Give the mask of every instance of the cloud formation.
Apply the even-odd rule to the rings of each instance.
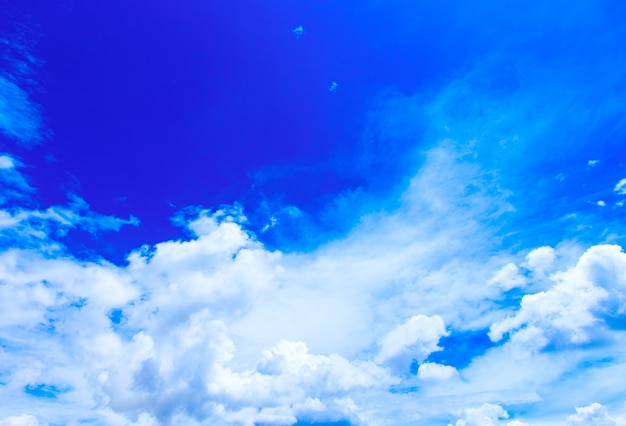
[[[395,362],[398,366],[400,371],[406,370],[411,361],[415,359],[420,362],[427,358],[431,353],[443,349],[437,345],[440,338],[448,334],[445,329],[445,325],[442,318],[436,315],[431,317],[423,315],[418,315],[410,318],[408,320],[391,331],[382,339],[380,353],[376,356],[376,361],[380,363]]]
[[[509,426],[528,426],[528,424],[518,420],[507,421],[505,422],[500,420],[509,418],[509,413],[500,406],[496,404],[489,404],[485,403],[479,407],[465,409],[461,417],[454,424],[454,426],[498,426],[502,425]]]
[[[551,278],[555,284],[552,288],[543,292],[525,295],[522,299],[520,309],[515,315],[494,323],[490,328],[490,336],[493,341],[500,341],[506,333],[510,334],[511,342],[523,352],[540,350],[550,342],[561,339],[566,342],[580,344],[589,341],[590,337],[588,330],[602,319],[602,314],[623,313],[625,308],[626,281],[622,277],[626,270],[626,257],[620,246],[610,245],[594,246],[586,251],[575,266],[565,271],[554,274]],[[610,308],[603,306],[609,300]]]
[[[607,123],[622,106],[610,83],[621,80],[616,69],[590,59],[589,69],[558,60],[550,67],[533,67],[531,59],[513,62],[495,54],[443,88],[424,106],[424,95],[395,95],[377,115],[388,141],[417,137],[410,125],[417,110],[433,123],[421,135],[429,141],[412,150],[413,168],[389,195],[361,216],[353,230],[310,251],[286,253],[267,249],[249,228],[241,205],[190,209],[173,218],[186,231],[182,237],[136,248],[121,266],[97,257],[80,259],[62,244],[68,232],[79,228],[93,235],[139,223],[132,217],[126,219],[98,214],[80,197],[70,194],[66,205],[39,207],[29,204],[34,190],[20,170],[22,162],[10,153],[0,153],[1,198],[0,315],[0,424],[211,425],[277,425],[340,422],[356,425],[519,425],[554,422],[624,424],[620,408],[626,365],[624,322],[626,311],[626,257],[619,243],[623,228],[588,219],[588,201],[556,196],[560,188],[588,171],[584,160],[577,171],[554,161],[564,144],[547,145],[546,141],[578,136],[568,147],[585,149],[584,134],[594,123]],[[41,140],[40,111],[13,79],[0,76],[0,131],[25,146]],[[502,75],[502,68],[518,76],[500,91],[492,91],[487,76]],[[521,23],[532,22],[537,9],[524,7]],[[538,164],[549,167],[549,179],[534,172]],[[612,192],[621,196],[626,184],[619,181]],[[358,194],[344,203],[360,203]],[[606,108],[594,110],[599,98]]]
[[[465,194],[460,186],[471,182],[473,169],[436,150],[403,196],[405,208],[366,219],[352,234],[311,253],[288,254],[268,250],[245,228],[245,216],[237,205],[216,211],[200,210],[183,222],[191,234],[188,238],[141,247],[130,254],[126,265],[116,266],[102,260],[80,261],[61,250],[46,253],[41,246],[7,249],[0,254],[1,299],[13,301],[1,309],[2,374],[6,384],[0,388],[0,398],[9,402],[0,414],[6,417],[26,414],[51,423],[96,417],[105,424],[285,424],[345,421],[356,424],[414,424],[416,414],[424,424],[439,424],[455,412],[454,405],[482,399],[478,408],[467,408],[453,424],[524,424],[510,419],[502,404],[537,402],[535,394],[512,387],[507,391],[490,392],[495,369],[523,369],[519,359],[507,355],[511,351],[531,364],[541,363],[550,342],[562,343],[565,353],[601,332],[620,335],[601,320],[623,315],[625,255],[618,245],[601,245],[588,248],[573,265],[559,272],[554,263],[568,254],[545,246],[528,252],[516,265],[514,257],[500,254],[479,265],[470,258],[460,262],[448,238],[452,233],[489,247],[479,224],[446,226],[447,212],[457,215],[453,202],[474,206],[464,214],[482,214],[489,192]],[[455,355],[441,339],[488,326],[493,341],[509,340],[480,354],[462,369],[428,359],[434,354]],[[544,291],[523,295],[519,307],[499,307],[497,300],[518,287],[495,288],[487,283],[502,272],[501,265],[523,271],[531,289],[535,279],[552,283]],[[429,169],[451,161],[464,176],[443,193],[414,191],[423,179],[440,179]],[[419,225],[407,226],[416,205],[428,202],[438,220]],[[526,377],[539,393],[549,390],[552,382],[538,371]],[[29,408],[34,397],[44,406],[60,403],[54,414]],[[79,214],[66,214],[69,227],[82,220]],[[409,397],[413,412],[402,409]],[[372,399],[386,401],[384,406],[371,405]],[[566,371],[573,364],[560,361]],[[80,201],[67,207],[82,208]]]
[[[611,415],[605,406],[598,403],[593,403],[587,406],[579,407],[575,408],[577,414],[570,415],[567,420],[569,425],[586,425],[609,426],[617,426],[626,425],[626,417]]]

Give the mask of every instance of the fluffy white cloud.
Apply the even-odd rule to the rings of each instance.
[[[528,253],[525,258],[526,262],[525,262],[524,266],[535,273],[543,274],[549,271],[552,267],[554,263],[556,258],[556,254],[555,250],[551,247],[547,246],[543,246],[535,249]]]
[[[3,306],[0,327],[14,336],[21,335],[25,342],[6,336],[4,342],[18,358],[4,352],[4,371],[14,392],[27,387],[45,386],[52,398],[74,399],[65,389],[74,389],[104,413],[111,411],[111,424],[143,424],[171,422],[176,418],[193,423],[192,419],[210,419],[211,424],[293,424],[297,416],[305,418],[340,419],[359,414],[346,411],[345,404],[337,402],[356,389],[384,388],[398,381],[372,361],[349,360],[337,354],[317,355],[309,353],[306,343],[283,340],[258,354],[258,363],[250,365],[251,356],[235,361],[236,347],[225,322],[244,314],[257,295],[275,288],[275,277],[281,273],[280,254],[268,252],[227,215],[219,212],[210,217],[204,214],[190,224],[200,236],[188,241],[170,241],[133,253],[126,268],[103,263],[78,262],[70,258],[43,255],[34,250],[10,250],[0,254],[0,290],[3,300],[13,301]],[[48,354],[44,363],[38,359],[35,337],[40,336]],[[63,374],[67,362],[72,362],[73,376]]]
[[[526,277],[520,273],[518,266],[512,263],[508,263],[499,270],[488,282],[491,285],[495,285],[499,286],[502,290],[507,291],[514,288],[523,287],[526,285],[527,281]]]
[[[525,288],[530,285],[533,288],[545,281],[549,273],[555,268],[556,252],[552,247],[545,246],[531,250],[525,257],[525,261],[519,266],[514,263],[509,262],[498,271],[488,282],[491,285],[496,285],[504,291],[510,290],[514,288]]]
[[[448,335],[443,319],[439,316],[434,316],[430,317],[423,315],[417,315],[408,319],[408,320],[391,331],[382,339],[380,351],[375,360],[379,363],[385,363],[390,362],[397,366],[398,370],[406,369],[414,358],[419,362],[427,358],[431,353],[443,349],[437,345],[441,337]]]
[[[505,423],[499,420],[509,418],[509,414],[499,405],[486,403],[477,408],[471,408],[465,409],[460,417],[454,424],[454,426],[528,426],[528,424],[518,420],[509,421]]]
[[[431,380],[438,381],[447,380],[457,376],[459,372],[453,367],[429,362],[425,362],[420,365],[417,373],[418,377],[422,380]]]
[[[554,286],[546,291],[524,296],[519,310],[516,314],[495,323],[491,326],[489,335],[493,341],[500,341],[507,332],[511,335],[511,342],[519,347],[522,352],[533,352],[543,347],[552,339],[564,339],[572,343],[586,342],[589,338],[588,329],[600,321],[599,312],[615,312],[622,313],[624,309],[624,292],[626,288],[626,256],[618,245],[601,245],[590,248],[582,255],[576,266],[564,272],[555,273],[551,278],[554,282]]]
[[[0,298],[12,301],[3,305],[0,317],[0,373],[7,384],[0,387],[0,400],[48,422],[66,423],[78,417],[112,425],[197,424],[292,424],[298,421],[323,422],[346,420],[354,424],[384,424],[387,418],[398,424],[440,424],[455,407],[507,401],[537,401],[536,378],[549,368],[523,369],[527,382],[502,381],[500,373],[514,371],[520,364],[507,355],[507,347],[495,347],[459,369],[426,359],[441,349],[452,358],[463,356],[454,346],[443,348],[440,339],[453,333],[500,327],[513,343],[529,353],[540,350],[556,331],[569,330],[557,318],[561,313],[525,298],[521,309],[506,322],[511,310],[494,302],[522,274],[528,283],[553,271],[556,253],[546,246],[530,252],[518,268],[512,256],[494,251],[492,234],[479,222],[483,217],[495,222],[510,209],[499,190],[446,142],[426,155],[425,164],[400,197],[403,203],[396,211],[367,214],[349,235],[309,253],[284,254],[267,250],[246,228],[242,209],[236,206],[213,212],[198,210],[192,219],[177,218],[193,234],[186,240],[167,241],[133,251],[126,265],[116,266],[101,260],[79,262],[61,248],[47,249],[62,233],[53,230],[95,226],[101,220],[80,198],[71,199],[67,206],[38,211],[5,212],[6,229],[27,233],[38,220],[51,225],[37,230],[45,240],[32,239],[32,247],[0,252]],[[579,284],[565,272],[552,275],[556,286],[545,292],[569,307],[581,288],[601,289],[610,295],[587,307],[593,319],[600,301],[617,314],[624,306],[616,301],[624,285],[613,277],[622,273],[620,252],[601,246],[588,251],[575,268],[586,280]],[[498,422],[502,414],[488,404],[483,417]],[[481,416],[469,410],[459,421],[470,422]],[[410,375],[411,360],[421,362],[416,374]],[[496,276],[502,287],[484,285]],[[36,397],[44,408],[28,409]],[[0,416],[16,415],[0,406]],[[34,389],[46,395],[37,397],[25,392]],[[571,317],[578,320],[581,311],[570,310]],[[45,403],[57,404],[54,412]]]
[[[583,425],[606,426],[622,426],[626,425],[626,416],[617,416],[611,415],[606,407],[598,403],[593,403],[587,406],[579,407],[575,408],[577,414],[570,415],[567,420],[569,425]]]
[[[0,372],[8,385],[0,388],[0,399],[47,422],[66,423],[76,418],[97,418],[104,424],[292,424],[298,421],[349,421],[353,424],[382,424],[391,417],[398,424],[437,424],[457,406],[486,403],[484,410],[465,412],[456,424],[469,424],[485,418],[495,424],[504,418],[493,403],[539,400],[535,388],[553,363],[540,368],[535,358],[524,361],[535,366],[503,382],[501,373],[516,371],[522,361],[507,356],[510,345],[519,353],[533,354],[559,335],[572,336],[602,325],[597,319],[598,308],[618,315],[622,310],[624,256],[617,246],[597,246],[587,251],[573,268],[554,274],[556,251],[546,246],[530,252],[519,267],[509,255],[491,254],[490,234],[473,219],[474,215],[498,217],[508,207],[491,205],[492,194],[467,190],[468,184],[484,187],[475,170],[444,149],[435,150],[403,196],[403,207],[394,212],[368,215],[352,233],[311,253],[284,254],[267,250],[246,230],[243,212],[236,206],[215,212],[197,211],[191,220],[178,219],[194,234],[186,240],[167,241],[131,252],[127,265],[116,266],[103,261],[77,261],[62,250],[46,251],[39,246],[0,252],[0,297],[13,302],[2,305]],[[481,329],[492,324],[493,333],[510,334],[510,344],[493,348],[461,369],[426,359],[441,349],[454,360],[456,349],[442,347],[441,338],[460,331]],[[524,276],[528,284],[551,273],[553,288],[524,298],[518,313],[503,319],[511,311],[493,302],[507,289],[484,285],[496,276],[501,284]],[[66,220],[65,227],[76,226],[89,210],[79,199],[70,202],[58,220],[40,213],[47,222]],[[51,403],[64,407],[51,416],[45,409],[29,411],[27,389],[39,389]],[[431,189],[448,167],[457,173],[442,194]],[[422,364],[412,376],[409,367],[413,358]],[[55,234],[43,228],[42,233],[52,242]],[[472,241],[472,256],[466,256],[467,241]],[[0,407],[0,416],[16,415]],[[19,218],[18,213],[7,216],[7,222]]]
[[[388,372],[371,362],[355,361],[351,362],[336,354],[326,356],[309,354],[305,343],[282,341],[263,353],[256,369],[237,372],[225,367],[217,368],[209,387],[209,394],[226,404],[253,407],[270,407],[274,404],[285,414],[295,419],[295,415],[307,417],[324,417],[341,415],[345,408],[336,401],[358,389],[368,389],[383,388],[397,381]]]

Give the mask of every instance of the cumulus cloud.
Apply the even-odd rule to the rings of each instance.
[[[20,416],[11,416],[4,419],[0,421],[0,426],[38,426],[39,423],[35,417],[27,414],[24,414]]]
[[[50,258],[28,249],[5,251],[0,256],[0,273],[2,298],[13,302],[4,308],[0,326],[14,335],[42,337],[49,352],[46,363],[32,361],[35,342],[23,343],[5,335],[3,342],[20,356],[3,365],[12,388],[44,386],[51,389],[89,390],[88,399],[103,412],[107,410],[137,424],[166,423],[182,419],[212,419],[210,424],[290,424],[301,418],[340,420],[359,413],[347,412],[341,399],[356,389],[384,388],[397,381],[387,370],[370,361],[349,360],[337,354],[321,355],[311,354],[305,343],[282,340],[259,354],[257,364],[235,362],[236,346],[225,322],[244,314],[252,300],[275,285],[275,276],[280,273],[280,254],[268,252],[235,222],[233,217],[221,211],[209,216],[204,211],[190,226],[199,236],[188,241],[171,241],[133,252],[126,268],[103,263],[83,263],[57,256]],[[74,377],[63,377],[63,365],[73,359]],[[69,399],[62,391],[58,398]]]
[[[457,376],[459,372],[453,367],[429,362],[425,362],[419,366],[417,374],[419,379],[424,380],[431,380],[438,381],[447,380]]]
[[[540,351],[556,330],[567,334],[586,311],[593,315],[603,298],[581,310],[545,308],[554,302],[526,302],[508,321],[490,298],[501,294],[486,284],[502,264],[514,266],[513,259],[501,256],[462,260],[465,244],[454,245],[453,234],[475,242],[474,249],[488,251],[484,229],[469,219],[452,227],[458,211],[467,217],[493,211],[489,193],[465,192],[476,171],[441,149],[432,156],[403,195],[405,204],[398,211],[370,216],[348,236],[310,253],[285,254],[267,250],[245,226],[245,217],[239,205],[215,211],[195,209],[176,219],[190,231],[190,237],[142,247],[129,254],[126,265],[115,266],[102,260],[78,261],[62,250],[44,252],[40,246],[6,249],[0,255],[1,298],[13,302],[2,307],[2,374],[8,381],[0,396],[15,406],[26,405],[26,389],[47,389],[50,400],[64,403],[52,420],[62,423],[79,416],[84,419],[96,416],[106,424],[292,424],[298,421],[327,422],[346,420],[354,424],[375,424],[387,418],[398,419],[397,424],[415,424],[416,415],[425,423],[439,421],[455,398],[473,398],[491,404],[498,399],[487,391],[493,372],[475,374],[474,364],[464,368],[428,359],[436,353],[462,357],[462,352],[440,341],[468,327],[492,326],[492,338],[498,332],[529,352]],[[552,275],[555,285],[544,293],[569,306],[581,290],[598,288],[610,294],[619,294],[623,252],[611,245],[589,249],[573,269]],[[530,252],[513,275],[528,271],[531,275],[552,271],[555,254],[548,246]],[[461,173],[443,194],[428,189],[441,170],[450,165],[460,165]],[[401,410],[413,392],[438,398],[438,404],[412,402],[415,413]],[[71,212],[89,207],[78,198],[65,207]],[[503,418],[495,409],[485,411],[493,425]],[[458,420],[469,424],[478,415],[470,411]],[[415,375],[409,375],[413,359],[419,364]],[[512,390],[512,398],[533,399]],[[510,370],[514,367],[502,360],[501,368]],[[371,400],[387,401],[373,407]],[[41,419],[43,411],[31,411]],[[75,216],[64,215],[70,224]],[[15,415],[0,409],[0,415]],[[499,347],[489,353],[503,353]]]
[[[449,423],[449,426],[528,426],[528,424],[518,420],[514,420],[506,422],[500,421],[502,419],[509,419],[509,414],[500,405],[486,403],[478,407],[465,409],[459,419],[453,425]]]
[[[209,385],[209,394],[229,405],[243,405],[249,407],[269,407],[273,406],[292,418],[341,418],[345,407],[337,401],[359,389],[370,389],[383,388],[397,381],[388,372],[371,362],[351,362],[336,354],[328,356],[310,354],[305,344],[301,342],[280,341],[273,347],[263,352],[256,369],[237,372],[223,367],[216,370],[214,379]]]
[[[436,203],[437,217],[407,234],[405,225],[422,209],[369,218],[352,236],[311,254],[286,255],[266,250],[245,227],[245,218],[239,206],[216,211],[196,210],[177,220],[192,232],[191,238],[141,247],[129,255],[127,265],[115,266],[103,261],[79,262],[60,249],[51,253],[41,249],[46,243],[3,251],[0,258],[3,300],[14,301],[2,308],[3,345],[12,351],[4,353],[3,376],[7,377],[14,405],[23,404],[25,387],[54,389],[50,397],[67,407],[55,415],[55,421],[65,422],[80,415],[86,418],[97,412],[106,424],[159,424],[179,421],[216,424],[288,424],[298,419],[372,424],[385,416],[367,407],[368,391],[388,395],[388,387],[399,383],[413,359],[421,361],[439,349],[439,339],[448,334],[443,317],[435,314],[405,315],[401,312],[433,312],[442,308],[431,300],[452,307],[461,299],[480,301],[483,295],[466,293],[467,272],[479,273],[474,286],[478,290],[487,274],[465,263],[449,263],[448,224],[440,222],[454,204],[468,196],[463,189],[472,176],[470,168],[444,197],[430,190],[427,202],[417,194],[407,194],[411,203]],[[12,229],[34,217],[67,227],[74,226],[80,211],[88,212],[86,203],[75,197],[65,209],[8,214]],[[455,375],[454,368],[434,363],[424,363],[419,378],[425,383],[442,381]],[[395,301],[392,290],[398,281],[423,290],[429,300]],[[431,159],[433,168],[458,161],[441,151]],[[463,226],[460,234],[484,236],[476,225]],[[428,187],[427,179],[441,178],[434,173],[414,180],[416,187]],[[478,213],[494,207],[479,198],[473,201]],[[473,314],[458,309],[454,314],[475,317],[486,308],[479,308]],[[372,294],[386,294],[379,304],[372,304]],[[52,228],[42,228],[42,234],[54,241]],[[381,241],[377,231],[386,227],[387,241]],[[441,232],[440,241],[422,244]],[[391,306],[399,311],[392,316],[386,313]],[[363,350],[379,342],[379,350]],[[402,249],[391,257],[390,247]],[[436,295],[442,292],[450,296],[447,300]],[[45,347],[46,358],[39,358]],[[363,243],[375,239],[379,244]]]
[[[626,416],[619,416],[611,415],[608,409],[601,404],[597,403],[593,403],[587,406],[579,407],[575,408],[577,414],[570,415],[567,420],[569,425],[583,425],[606,426],[621,426],[626,425]]]
[[[443,319],[439,316],[434,316],[430,317],[423,315],[417,315],[410,318],[390,332],[382,339],[380,352],[375,360],[379,363],[384,363],[391,362],[400,369],[407,368],[414,358],[419,362],[427,358],[431,353],[443,349],[437,345],[441,337],[448,335]]]
[[[526,285],[527,281],[526,277],[520,273],[518,266],[512,263],[508,263],[497,272],[488,282],[490,284],[499,286],[502,290],[507,291],[514,288],[523,287]]]
[[[27,407],[26,389],[45,389],[49,399],[64,406],[50,419],[44,410],[23,411],[55,423],[96,416],[105,424],[292,424],[299,421],[318,422],[348,421],[352,424],[382,424],[387,417],[397,419],[397,424],[415,424],[416,415],[425,424],[436,424],[455,401],[470,399],[492,405],[462,413],[456,424],[502,424],[505,411],[492,403],[502,401],[504,391],[490,393],[495,367],[512,372],[519,365],[504,357],[506,348],[496,347],[484,356],[500,355],[500,361],[479,372],[480,356],[466,368],[428,358],[438,353],[454,357],[455,348],[440,342],[471,323],[492,324],[491,337],[509,335],[512,343],[533,354],[561,334],[570,340],[601,324],[597,319],[598,309],[619,313],[623,305],[611,304],[624,289],[624,255],[618,246],[595,246],[584,253],[573,268],[553,274],[555,252],[546,246],[530,252],[519,269],[535,274],[551,272],[553,287],[544,292],[524,296],[520,309],[507,319],[489,297],[501,294],[485,283],[514,259],[496,257],[480,262],[447,259],[463,250],[449,243],[450,231],[479,242],[485,237],[477,225],[450,228],[445,212],[465,197],[462,186],[451,200],[432,191],[426,194],[436,214],[425,228],[407,226],[413,219],[413,205],[428,223],[421,207],[430,205],[417,193],[408,193],[405,210],[367,218],[354,233],[313,253],[284,254],[267,250],[245,227],[245,217],[239,206],[212,211],[198,209],[178,221],[190,230],[190,237],[142,247],[129,254],[127,265],[114,266],[102,260],[78,261],[61,250],[49,254],[38,247],[10,248],[0,253],[0,297],[13,303],[2,305],[0,372],[8,385],[0,388],[0,397],[16,407]],[[472,202],[462,202],[466,214],[487,208],[482,195]],[[537,393],[511,390],[511,400],[533,401]],[[431,165],[441,166],[451,159],[441,154]],[[76,199],[66,207],[71,210],[85,205]],[[415,374],[408,377],[413,360],[420,364]],[[422,174],[412,184],[427,187]],[[424,394],[438,402],[416,402]],[[16,415],[0,408],[0,416]],[[373,399],[387,402],[372,406]]]
[[[525,260],[526,260],[524,266],[530,270],[535,273],[544,274],[550,270],[554,263],[556,258],[556,254],[555,250],[551,247],[547,246],[543,246],[532,250],[526,255]]]
[[[554,283],[553,287],[546,291],[523,296],[518,312],[514,315],[492,324],[489,334],[492,340],[496,342],[501,340],[506,333],[510,334],[512,343],[519,346],[520,350],[533,352],[542,348],[551,340],[560,339],[576,344],[589,341],[588,328],[601,321],[602,316],[597,316],[603,311],[607,314],[605,302],[611,304],[612,311],[623,312],[624,308],[623,301],[626,288],[626,256],[618,245],[600,245],[591,248],[584,253],[575,266],[563,272],[555,273],[551,278]]]

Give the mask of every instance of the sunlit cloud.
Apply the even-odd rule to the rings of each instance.
[[[626,192],[626,180],[616,174],[591,182],[589,176],[611,166],[606,154],[613,146],[598,154],[586,137],[622,113],[619,57],[612,68],[592,60],[573,66],[566,53],[545,63],[531,56],[514,59],[508,49],[518,41],[508,33],[500,45],[424,94],[383,90],[369,114],[359,166],[375,164],[387,144],[396,144],[388,158],[405,161],[383,195],[360,188],[329,197],[328,211],[337,216],[357,215],[350,228],[308,249],[279,250],[264,244],[264,236],[310,214],[289,202],[267,211],[269,220],[255,233],[241,201],[226,205],[181,207],[170,219],[179,231],[175,237],[135,246],[117,265],[96,252],[82,257],[67,242],[75,233],[101,239],[130,227],[142,229],[139,217],[99,213],[80,192],[65,191],[66,202],[47,204],[37,198],[38,190],[27,175],[27,159],[11,152],[0,152],[0,342],[0,425],[91,424],[120,425],[386,425],[515,426],[555,424],[625,424],[623,382],[626,372],[626,255],[622,249],[624,228],[605,218]],[[11,76],[0,76],[0,132],[18,145],[31,147],[45,138],[42,110]],[[548,9],[524,8],[521,23],[539,19]],[[299,26],[290,32],[303,45],[315,36]],[[497,89],[489,83],[509,72],[511,81]],[[347,79],[333,95],[335,99],[352,89]]]

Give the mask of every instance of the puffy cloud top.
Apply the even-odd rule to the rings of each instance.
[[[380,352],[376,358],[376,362],[381,363],[385,363],[390,362],[399,366],[405,367],[414,359],[421,361],[427,358],[431,353],[443,349],[438,344],[440,337],[448,335],[443,319],[437,315],[430,317],[423,315],[417,315],[408,319],[408,320],[391,331],[382,339]]]

